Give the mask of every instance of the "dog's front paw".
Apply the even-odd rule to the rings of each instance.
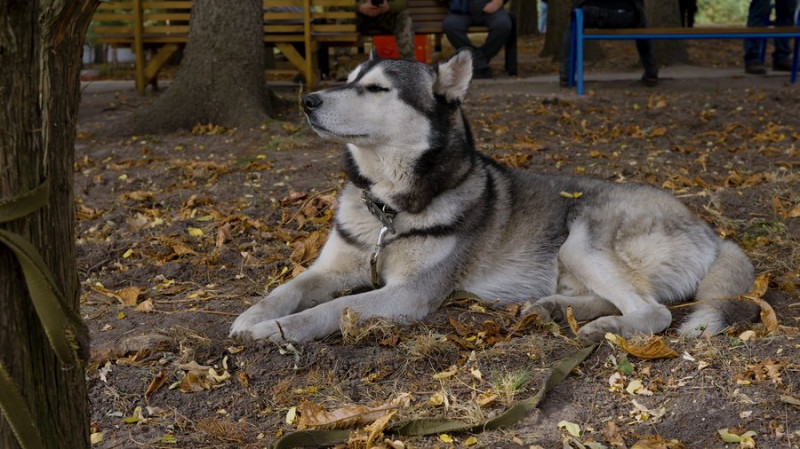
[[[605,317],[602,317],[588,323],[579,329],[578,334],[579,339],[585,343],[597,343],[602,341],[607,333],[622,334],[623,337],[628,337],[627,333],[621,331],[618,316],[609,316]]]
[[[283,317],[285,318],[267,320],[251,324],[247,326],[239,325],[235,322],[231,329],[230,336],[239,340],[246,341],[261,340],[272,341],[278,343],[294,342],[301,343],[313,340],[316,336],[312,329],[297,325],[301,320],[293,319],[293,317]]]
[[[229,334],[230,337],[243,340],[250,339],[251,330],[255,325],[278,318],[282,316],[276,309],[276,301],[261,300],[249,308],[244,312],[238,316],[232,325]]]
[[[552,301],[546,299],[542,299],[527,307],[522,310],[522,315],[527,315],[531,313],[535,313],[541,321],[546,322],[554,321],[555,322],[560,322],[564,320],[564,316],[561,309],[560,305]]]

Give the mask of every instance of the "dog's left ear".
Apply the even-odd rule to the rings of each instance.
[[[473,73],[471,50],[465,48],[460,50],[452,57],[448,60],[440,64],[437,68],[437,78],[434,88],[434,92],[444,96],[449,101],[463,101],[466,95]]]

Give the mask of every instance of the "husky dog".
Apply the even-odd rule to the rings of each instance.
[[[333,230],[318,259],[307,271],[276,289],[237,318],[230,329],[232,337],[304,342],[337,332],[341,313],[348,307],[364,318],[380,317],[403,323],[419,320],[438,308],[451,291],[464,290],[488,300],[530,303],[522,312],[536,312],[542,319],[564,319],[567,306],[572,306],[575,318],[590,321],[579,330],[584,341],[597,341],[609,332],[623,335],[660,333],[672,323],[668,304],[693,298],[700,303],[679,330],[683,334],[719,333],[734,321],[756,319],[759,307],[752,302],[729,299],[750,291],[755,270],[744,252],[731,241],[722,240],[672,195],[648,185],[611,183],[584,177],[547,176],[506,168],[477,152],[462,107],[472,76],[472,55],[464,50],[436,67],[410,61],[373,58],[361,64],[349,76],[345,85],[305,95],[301,102],[310,125],[322,138],[347,144],[346,167],[350,182],[343,187]]]

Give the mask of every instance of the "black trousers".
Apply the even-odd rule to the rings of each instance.
[[[602,8],[591,6],[582,7],[584,15],[584,28],[636,28],[645,22],[639,18],[635,10],[619,10]],[[658,69],[655,59],[651,40],[645,39],[637,39],[636,44],[645,77],[652,78],[658,78]],[[563,82],[569,79],[569,66],[571,43],[571,30],[569,26],[565,29],[560,70],[560,78]]]

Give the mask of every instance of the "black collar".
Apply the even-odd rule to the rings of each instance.
[[[369,212],[374,216],[390,231],[394,234],[395,230],[392,223],[393,219],[398,212],[390,207],[386,204],[378,200],[365,190],[362,190],[362,199],[365,203]]]

